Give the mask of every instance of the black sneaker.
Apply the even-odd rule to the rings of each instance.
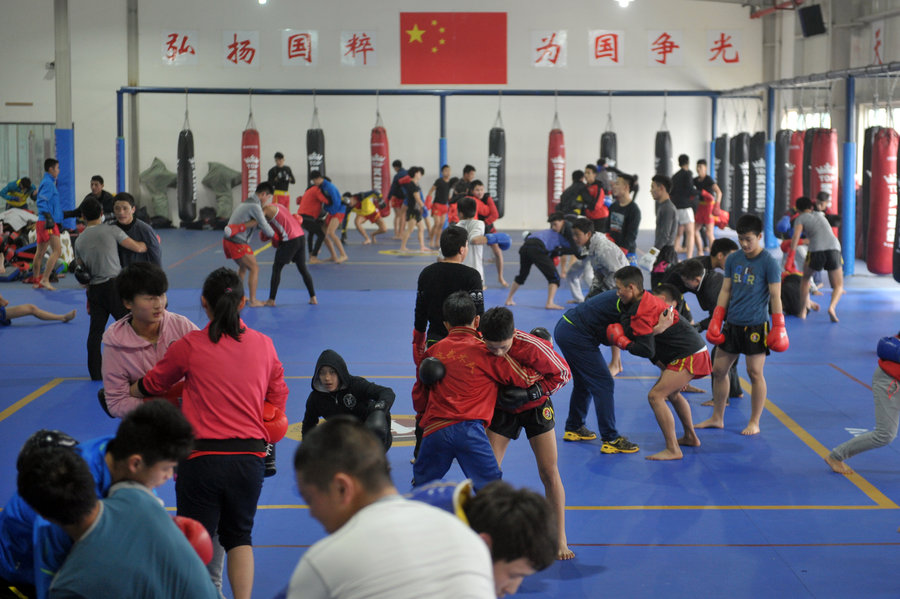
[[[265,466],[264,477],[268,478],[276,474],[276,460],[275,443],[268,443],[266,447]]]
[[[597,438],[597,434],[589,430],[586,426],[582,425],[581,427],[573,431],[565,431],[563,439],[565,441],[582,441],[593,440]]]
[[[634,453],[639,451],[639,447],[635,444],[627,440],[627,438],[621,436],[612,441],[604,442],[601,448],[601,452],[606,454],[623,453]]]

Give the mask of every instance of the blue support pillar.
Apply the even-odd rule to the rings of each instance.
[[[842,220],[841,238],[844,275],[853,275],[855,271],[856,195],[855,179],[857,154],[855,138],[856,129],[855,88],[855,77],[849,75],[846,80],[845,99],[846,108],[845,137],[846,141],[843,146],[843,167],[841,177],[841,201],[840,212]]]
[[[446,95],[439,95],[440,109],[440,127],[439,150],[439,163],[437,169],[439,175],[441,166],[448,163],[447,143],[446,132]]]
[[[125,191],[125,151],[123,103],[123,92],[117,90],[117,127],[116,150],[116,193]]]
[[[779,244],[775,236],[773,227],[774,219],[775,166],[775,144],[773,140],[769,140],[766,144],[765,163],[766,161],[766,174],[764,220],[764,236],[766,249],[775,249]]]
[[[714,96],[711,99],[711,125],[712,139],[710,143],[710,147],[709,154],[707,158],[708,164],[708,176],[712,177],[715,181],[715,143],[717,136],[717,120],[718,98]]]

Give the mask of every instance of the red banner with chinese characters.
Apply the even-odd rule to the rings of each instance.
[[[404,12],[400,14],[401,84],[507,84],[507,14],[488,12],[440,12],[436,13]]]

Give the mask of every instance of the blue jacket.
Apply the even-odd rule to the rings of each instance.
[[[342,202],[341,194],[337,187],[330,181],[324,178],[320,186],[323,193],[329,200],[329,204],[324,207],[329,214],[336,214],[344,212],[345,208]]]
[[[63,211],[60,202],[60,197],[56,185],[56,181],[49,173],[45,173],[37,192],[37,202],[38,220],[45,220],[44,214],[49,213],[57,224],[61,223],[64,218]]]

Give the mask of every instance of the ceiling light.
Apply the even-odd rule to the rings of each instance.
[[[619,5],[620,7],[625,8],[627,7],[632,0],[615,0]]]

